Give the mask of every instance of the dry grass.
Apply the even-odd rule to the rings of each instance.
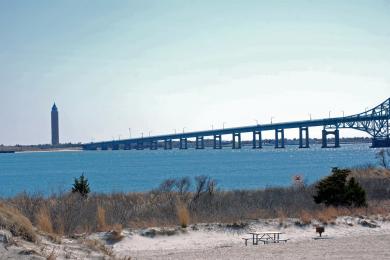
[[[338,209],[337,209],[333,207],[328,207],[321,210],[316,213],[316,219],[323,223],[327,223],[333,221],[340,215]]]
[[[340,214],[365,214],[366,209],[344,212],[340,209],[330,208],[315,204],[312,197],[313,188],[309,187],[304,189],[282,188],[270,188],[263,190],[229,191],[217,191],[212,194],[204,193],[195,201],[192,200],[193,193],[188,193],[186,200],[175,192],[154,193],[156,192],[139,193],[95,194],[86,199],[81,199],[73,195],[64,195],[48,198],[37,197],[24,195],[13,198],[9,202],[25,214],[39,217],[32,218],[37,226],[45,231],[50,230],[48,214],[51,216],[53,233],[69,235],[100,231],[106,231],[116,223],[126,227],[141,228],[155,226],[174,226],[178,224],[182,226],[187,226],[191,223],[214,222],[230,223],[246,219],[267,218],[279,218],[281,226],[287,217],[298,217],[304,222],[308,222],[309,215],[324,222],[331,221]],[[390,212],[390,205],[384,207],[383,200],[375,200],[375,204],[368,208],[370,214]],[[42,212],[42,208],[46,208],[49,212]]]
[[[301,220],[302,224],[306,225],[311,224],[311,223],[314,218],[314,216],[309,212],[305,210],[303,210],[300,212],[299,219]]]
[[[390,171],[389,169],[381,168],[376,168],[369,166],[367,167],[353,168],[351,173],[351,177],[360,178],[369,178],[386,179],[390,178]]]
[[[279,218],[281,226],[287,217],[300,218],[304,224],[312,219],[317,219],[326,223],[334,220],[337,216],[355,214],[359,215],[376,214],[390,214],[390,178],[371,178],[377,170],[361,169],[365,177],[358,180],[366,191],[368,199],[369,207],[364,209],[358,209],[326,208],[322,205],[315,204],[312,197],[315,192],[314,185],[303,187],[270,188],[254,190],[245,190],[223,191],[215,190],[208,192],[206,188],[199,192],[179,188],[166,182],[165,188],[142,193],[126,193],[92,194],[86,199],[76,194],[66,194],[53,195],[48,198],[38,195],[21,194],[13,198],[8,199],[7,203],[18,209],[22,214],[35,221],[33,224],[44,230],[50,230],[50,219],[54,234],[73,236],[76,233],[81,234],[98,231],[106,231],[118,223],[124,227],[141,228],[155,226],[163,227],[180,225],[187,226],[191,223],[208,223],[212,222],[229,223],[250,219],[267,218]],[[41,210],[46,208],[47,212]]]
[[[37,236],[29,219],[22,215],[18,210],[0,202],[0,228],[8,230],[15,236],[19,236],[28,241],[35,242],[37,241]]]
[[[97,231],[107,231],[106,217],[105,216],[106,212],[104,208],[100,206],[98,206],[97,209]]]
[[[384,215],[390,214],[390,200],[383,200],[381,201],[371,201],[370,204],[367,209],[367,214],[373,215],[376,214],[386,216]]]
[[[184,228],[188,227],[190,220],[190,214],[186,206],[182,204],[179,204],[178,208],[177,206],[177,214],[179,221],[180,226],[183,228]]]
[[[39,229],[44,232],[51,234],[53,233],[53,229],[52,222],[50,217],[49,212],[47,208],[41,208],[38,212],[36,218],[36,224]]]
[[[279,225],[282,226],[283,226],[287,218],[287,216],[284,210],[280,209],[278,209],[277,212],[277,217],[279,221]]]

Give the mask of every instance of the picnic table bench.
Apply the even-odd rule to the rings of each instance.
[[[251,239],[252,239],[252,244],[254,245],[258,245],[259,241],[265,243],[263,244],[274,243],[286,242],[290,239],[282,239],[281,240],[280,235],[284,233],[277,231],[269,231],[265,232],[253,232],[247,233],[252,235],[252,238],[243,238],[244,241],[246,246],[247,246],[247,241]]]

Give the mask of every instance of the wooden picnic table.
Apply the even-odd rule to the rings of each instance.
[[[253,235],[252,236],[252,241],[253,245],[258,245],[258,242],[261,241],[265,244],[268,243],[278,243],[282,241],[287,243],[287,239],[280,239],[280,235],[284,233],[277,231],[267,231],[265,232],[250,232],[249,234]]]

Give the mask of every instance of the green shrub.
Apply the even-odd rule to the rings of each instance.
[[[72,192],[75,193],[80,193],[83,197],[87,197],[90,192],[89,184],[87,178],[84,177],[84,174],[82,174],[79,178],[75,178],[74,183],[72,188]]]
[[[366,193],[365,191],[355,179],[354,177],[351,177],[349,181],[348,182],[346,189],[346,201],[348,205],[356,207],[360,207],[367,206],[366,199]]]
[[[332,168],[332,174],[319,182],[316,186],[317,194],[313,196],[314,200],[317,204],[323,203],[327,206],[348,206],[359,207],[366,206],[366,194],[364,190],[360,185],[353,177],[347,182],[347,178],[351,171],[348,169]]]

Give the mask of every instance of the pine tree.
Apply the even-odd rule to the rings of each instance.
[[[348,182],[346,189],[346,198],[347,202],[350,206],[359,207],[367,206],[366,199],[366,193],[364,189],[360,186],[358,182],[356,182],[355,178],[352,177]]]
[[[74,183],[72,188],[72,192],[75,193],[80,193],[81,196],[86,197],[88,196],[88,193],[90,193],[89,182],[88,184],[88,179],[84,177],[84,174],[82,174],[79,178],[75,178]]]
[[[344,169],[332,168],[332,175],[329,176],[320,181],[316,186],[317,190],[317,195],[313,196],[314,200],[317,204],[323,203],[327,206],[333,205],[334,206],[340,206],[344,205],[345,199],[345,188],[346,178],[350,172],[348,169]]]
[[[332,175],[329,176],[320,181],[316,186],[317,194],[313,196],[315,202],[319,204],[319,203],[323,203],[327,206],[331,205],[336,207],[341,206],[350,206],[359,207],[366,206],[366,194],[364,190],[360,185],[352,176],[347,183],[347,178],[351,171],[347,169],[332,168]]]

